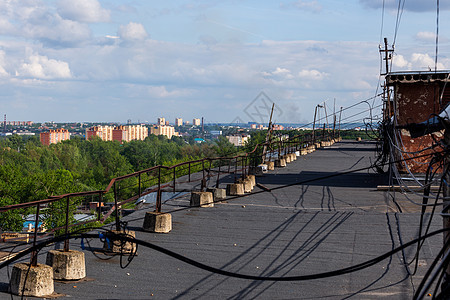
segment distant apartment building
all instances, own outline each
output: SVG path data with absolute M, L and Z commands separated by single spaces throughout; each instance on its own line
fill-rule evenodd
M 86 140 L 96 136 L 100 137 L 103 141 L 111 141 L 128 142 L 134 140 L 144 140 L 148 135 L 148 128 L 144 126 L 138 125 L 129 125 L 125 126 L 121 125 L 116 127 L 110 126 L 96 126 L 86 129 Z
M 272 128 L 273 128 L 274 131 L 283 130 L 284 130 L 284 126 L 276 124 L 274 124 Z
M 182 126 L 183 124 L 183 119 L 181 118 L 176 118 L 175 121 L 175 126 Z
M 165 125 L 156 125 L 150 128 L 150 133 L 156 135 L 163 135 L 169 138 L 169 139 L 173 136 L 178 136 L 178 132 L 175 132 L 175 128 L 173 126 Z
M 13 126 L 30 126 L 34 123 L 31 121 L 6 121 L 6 125 Z
M 166 123 L 165 118 L 161 117 L 157 119 L 157 125 L 166 125 Z
M 111 126 L 105 125 L 107 126 L 94 126 L 86 129 L 86 139 L 88 140 L 94 137 L 98 137 L 103 140 L 106 141 L 112 141 L 113 139 L 113 127 Z
M 70 138 L 70 134 L 68 130 L 64 129 L 60 128 L 62 129 L 49 130 L 48 132 L 41 132 L 40 135 L 40 140 L 43 145 L 47 145 L 54 144 L 58 143 L 64 140 L 69 140 Z
M 249 140 L 250 136 L 251 135 L 241 134 L 237 134 L 239 135 L 234 135 L 226 136 L 226 137 L 230 143 L 236 146 L 241 146 L 245 145 L 245 143 Z
M 201 120 L 197 118 L 194 118 L 193 121 L 193 125 L 196 126 L 200 126 L 201 124 Z

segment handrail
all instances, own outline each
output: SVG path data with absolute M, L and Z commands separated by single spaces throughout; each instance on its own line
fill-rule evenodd
M 105 222 L 108 216 L 124 204 L 138 199 L 142 196 L 153 192 L 157 192 L 157 198 L 155 208 L 156 212 L 161 212 L 161 190 L 171 185 L 161 182 L 161 170 L 173 170 L 173 181 L 173 188 L 175 191 L 176 179 L 176 169 L 183 166 L 188 166 L 188 182 L 191 182 L 191 166 L 194 164 L 202 163 L 201 169 L 203 174 L 201 187 L 202 191 L 206 186 L 206 177 L 211 177 L 211 170 L 212 162 L 217 161 L 228 161 L 228 171 L 220 170 L 221 165 L 219 165 L 219 171 L 213 171 L 217 173 L 216 187 L 218 184 L 220 174 L 234 174 L 235 179 L 240 166 L 243 177 L 247 173 L 246 169 L 250 167 L 251 159 L 251 155 L 256 153 L 258 147 L 268 146 L 269 151 L 264 155 L 269 155 L 269 160 L 276 152 L 278 157 L 283 153 L 291 153 L 294 144 L 296 151 L 299 147 L 304 147 L 310 143 L 314 143 L 325 138 L 325 132 L 321 137 L 305 136 L 301 134 L 290 137 L 283 141 L 280 136 L 273 136 L 270 141 L 255 145 L 252 151 L 238 154 L 233 156 L 209 157 L 183 162 L 170 166 L 159 165 L 155 166 L 128 174 L 112 178 L 105 190 L 99 190 L 69 193 L 60 195 L 52 196 L 46 199 L 4 206 L 0 208 L 0 212 L 5 212 L 10 210 L 36 207 L 36 212 L 34 236 L 33 244 L 35 244 L 37 239 L 37 232 L 39 221 L 39 212 L 42 205 L 47 204 L 66 199 L 66 222 L 64 226 L 52 229 L 65 229 L 65 234 L 68 234 L 69 228 L 76 225 L 89 223 L 91 221 L 86 221 L 79 223 L 69 224 L 69 212 L 70 198 L 94 195 L 99 195 L 101 203 L 104 195 L 108 193 L 113 189 L 114 195 L 114 205 L 102 219 L 100 219 L 100 212 L 97 221 Z M 135 177 L 139 177 L 138 189 L 138 193 L 123 201 L 118 202 L 118 194 L 120 191 L 120 181 Z M 146 174 L 150 177 L 150 173 L 157 170 L 158 184 L 151 189 L 147 188 L 147 191 L 141 193 L 141 175 Z M 117 230 L 120 230 L 119 218 L 119 214 L 116 212 L 115 220 Z M 31 264 L 35 265 L 37 254 L 33 253 L 31 256 Z M 67 241 L 64 246 L 64 251 L 69 251 L 69 245 Z M 234 171 L 230 169 L 234 160 Z M 156 179 L 156 174 L 151 180 L 149 177 L 149 182 Z M 206 161 L 209 162 L 209 167 L 204 166 Z M 325 139 L 330 139 L 328 131 L 328 135 Z

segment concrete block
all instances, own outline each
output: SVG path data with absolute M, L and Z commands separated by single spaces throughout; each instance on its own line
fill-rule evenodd
M 43 264 L 38 264 L 35 267 L 31 266 L 27 263 L 18 263 L 13 266 L 10 282 L 11 293 L 17 295 L 22 296 L 26 296 L 41 297 L 53 294 L 54 290 L 53 275 L 53 270 L 50 266 Z
M 251 182 L 253 187 L 256 185 L 256 179 L 255 175 L 248 175 L 247 178 L 250 179 Z
M 131 254 L 136 251 L 136 244 L 131 242 L 122 240 L 121 237 L 135 238 L 135 231 L 119 231 L 113 230 L 110 232 L 106 232 L 105 237 L 106 235 L 103 248 L 105 252 L 116 253 Z
M 358 141 L 361 141 L 361 137 L 357 137 L 356 140 L 356 141 L 360 142 Z
M 226 191 L 225 189 L 217 188 L 207 188 L 207 192 L 211 192 L 213 196 L 213 200 L 218 200 L 225 199 L 226 197 Z
M 53 268 L 53 278 L 57 280 L 78 280 L 86 277 L 85 256 L 83 252 L 72 250 L 65 252 L 62 250 L 50 250 L 47 254 L 46 260 L 46 264 Z
M 290 155 L 288 154 L 284 155 L 282 157 L 285 161 L 286 163 L 290 163 L 291 161 Z
M 253 188 L 253 187 L 252 183 L 250 179 L 243 179 L 245 180 L 240 180 L 239 183 L 241 183 L 243 185 L 244 193 L 251 193 L 251 192 Z
M 286 167 L 286 160 L 282 158 L 281 159 L 277 159 L 275 162 L 275 167 Z
M 214 195 L 210 192 L 192 192 L 191 195 L 190 202 L 190 206 L 197 207 L 214 207 L 213 196 Z
M 227 195 L 234 196 L 240 195 L 244 195 L 244 187 L 242 183 L 237 183 L 235 184 L 228 184 L 227 187 Z
M 296 151 L 295 154 L 297 157 L 301 155 L 300 152 L 301 151 Z
M 297 158 L 296 154 L 294 153 L 290 153 L 291 159 L 291 161 L 295 161 Z
M 267 161 L 267 169 L 270 170 L 274 170 L 274 162 L 273 161 L 269 161 L 268 163 Z
M 160 233 L 167 233 L 171 231 L 172 229 L 172 219 L 171 214 L 167 213 L 157 212 L 146 212 L 143 225 L 143 230 L 151 232 Z
M 316 149 L 320 148 L 321 146 L 321 142 L 317 142 L 314 144 Z

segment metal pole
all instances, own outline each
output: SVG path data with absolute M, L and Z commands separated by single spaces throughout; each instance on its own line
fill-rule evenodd
M 40 204 L 37 204 L 36 214 L 35 223 L 33 244 L 33 248 L 35 249 L 37 238 L 37 232 L 39 225 L 39 220 Z M 36 250 L 34 250 L 31 252 L 31 256 L 30 261 L 31 266 L 37 266 L 37 254 Z
M 100 221 L 101 217 L 101 209 L 103 201 L 103 194 L 101 191 L 99 194 L 99 198 L 98 213 L 98 221 Z
M 118 199 L 117 191 L 116 182 L 114 182 L 114 197 L 116 213 L 115 221 L 116 225 L 116 230 L 119 231 L 120 231 L 119 216 Z
M 141 193 L 141 173 L 139 173 L 138 178 L 138 193 L 140 199 Z
M 189 183 L 191 180 L 191 162 L 189 162 L 188 165 L 188 170 L 189 174 L 188 179 Z
M 450 202 L 450 187 L 447 185 L 450 184 L 450 157 L 447 152 L 444 159 L 444 166 L 445 174 L 443 174 L 443 181 L 444 179 L 443 188 L 443 211 L 442 209 L 443 215 L 443 229 L 450 229 L 450 218 L 449 214 Z M 443 290 L 450 285 L 450 265 L 446 265 L 445 272 L 441 289 Z M 446 129 L 444 135 L 444 143 L 446 147 L 450 146 L 450 130 Z M 443 240 L 444 248 L 446 244 L 447 245 L 450 239 L 450 231 L 444 231 L 443 236 Z M 445 251 L 446 255 L 450 250 L 448 246 Z
M 66 199 L 66 216 L 65 231 L 64 250 L 64 252 L 69 252 L 69 220 L 70 202 L 70 196 L 67 196 Z
M 161 166 L 158 166 L 158 188 L 157 192 L 156 207 L 156 212 L 161 212 Z
M 202 159 L 202 176 L 201 187 L 201 191 L 203 191 L 205 187 L 205 174 L 204 159 Z
M 315 110 L 314 118 L 313 127 L 312 136 L 313 136 L 312 138 L 314 144 L 315 142 L 315 128 L 316 118 L 318 105 L 316 105 Z
M 217 173 L 216 188 L 220 187 L 219 186 L 219 180 L 221 169 L 221 163 L 219 160 L 218 175 Z
M 173 193 L 175 193 L 176 189 L 176 167 L 174 167 L 173 170 Z

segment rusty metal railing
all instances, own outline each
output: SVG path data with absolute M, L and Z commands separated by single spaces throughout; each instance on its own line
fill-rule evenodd
M 200 189 L 204 190 L 207 186 L 207 179 L 215 177 L 215 187 L 219 187 L 220 176 L 224 174 L 232 174 L 236 183 L 239 177 L 245 178 L 250 173 L 250 166 L 256 166 L 262 152 L 257 150 L 266 145 L 269 150 L 266 154 L 267 161 L 271 161 L 275 156 L 279 157 L 310 145 L 316 142 L 321 138 L 310 135 L 297 135 L 284 140 L 278 137 L 274 137 L 268 143 L 256 145 L 252 151 L 232 156 L 199 159 L 180 163 L 172 166 L 159 165 L 111 179 L 105 190 L 89 191 L 52 196 L 46 199 L 0 207 L 0 213 L 12 210 L 35 207 L 34 233 L 32 238 L 34 247 L 37 242 L 41 207 L 65 199 L 65 222 L 64 226 L 49 230 L 50 233 L 64 228 L 64 234 L 68 236 L 71 227 L 96 222 L 104 223 L 115 210 L 115 229 L 120 232 L 120 218 L 119 209 L 125 204 L 136 200 L 145 195 L 156 192 L 155 212 L 162 212 L 161 194 L 163 189 L 170 188 L 174 193 L 177 189 L 177 179 L 187 176 L 187 182 L 193 182 L 192 175 L 201 172 L 201 182 Z M 95 195 L 99 196 L 98 215 L 96 220 L 85 221 L 71 224 L 69 219 L 71 200 L 76 197 L 86 197 Z M 105 196 L 113 193 L 114 204 L 102 218 L 101 205 Z M 120 184 L 131 178 L 137 178 L 137 187 L 133 184 L 122 188 Z M 136 191 L 126 195 L 126 200 L 120 201 L 121 192 L 130 188 Z M 34 250 L 31 255 L 30 262 L 34 267 L 37 263 L 37 254 Z M 64 241 L 64 251 L 69 251 L 69 238 Z M 146 182 L 148 187 L 144 188 Z M 323 138 L 327 138 L 324 133 Z

